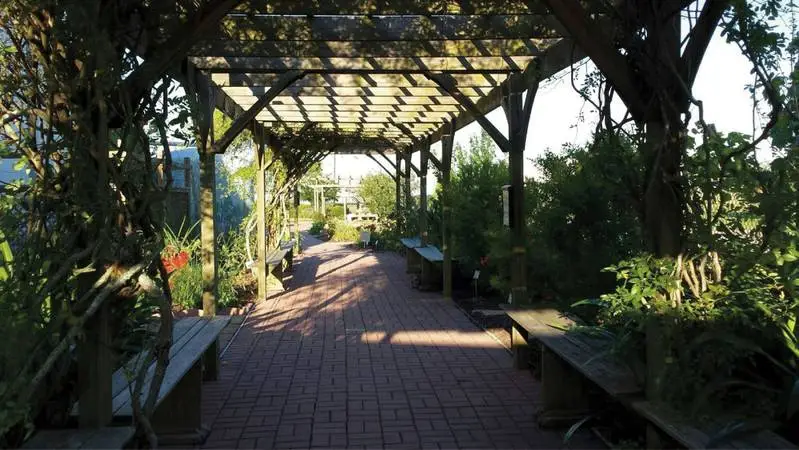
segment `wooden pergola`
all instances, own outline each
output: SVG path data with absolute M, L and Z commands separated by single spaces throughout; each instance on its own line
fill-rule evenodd
M 644 153 L 650 175 L 644 193 L 645 223 L 657 255 L 676 255 L 681 251 L 682 203 L 679 174 L 692 86 L 707 45 L 731 0 L 706 0 L 692 11 L 696 17 L 687 33 L 681 33 L 681 13 L 697 0 L 611 0 L 591 2 L 576 0 L 212 0 L 197 1 L 175 0 L 142 4 L 148 14 L 128 14 L 130 22 L 120 28 L 119 39 L 128 39 L 130 51 L 142 56 L 142 64 L 124 78 L 120 91 L 126 95 L 109 100 L 121 112 L 123 99 L 137 106 L 154 84 L 168 77 L 179 80 L 194 103 L 200 158 L 200 201 L 204 315 L 215 315 L 217 272 L 214 213 L 215 155 L 223 152 L 244 129 L 251 129 L 258 147 L 259 177 L 257 181 L 259 293 L 263 299 L 266 287 L 265 173 L 267 148 L 279 158 L 290 157 L 301 168 L 331 153 L 366 153 L 396 181 L 398 210 L 410 203 L 410 172 L 420 177 L 420 213 L 418 221 L 423 245 L 427 241 L 427 176 L 430 163 L 439 168 L 443 190 L 443 237 L 444 295 L 452 297 L 450 178 L 454 133 L 475 120 L 509 157 L 511 208 L 511 288 L 514 304 L 527 300 L 523 160 L 528 124 L 539 83 L 588 55 L 639 125 L 646 127 Z M 107 345 L 109 308 L 93 317 L 96 336 L 85 352 L 86 385 L 101 387 L 81 394 L 81 423 L 92 427 L 110 423 L 110 350 Z M 647 398 L 656 399 L 666 363 L 658 329 L 647 329 Z M 214 108 L 234 119 L 230 128 L 215 142 L 211 131 Z M 484 116 L 502 106 L 510 130 L 505 136 Z M 217 372 L 217 344 L 211 344 L 205 372 Z M 118 113 L 108 119 L 108 128 L 118 127 L 123 118 Z M 441 141 L 441 157 L 430 154 L 431 144 Z M 307 140 L 320 134 L 325 138 L 311 147 Z M 420 152 L 418 168 L 411 163 L 413 153 Z
M 330 131 L 348 139 L 347 145 L 337 145 L 333 152 L 366 154 L 393 178 L 397 186 L 396 208 L 410 204 L 410 175 L 413 170 L 420 179 L 420 205 L 419 226 L 422 242 L 426 244 L 427 176 L 430 162 L 441 172 L 445 193 L 449 185 L 454 132 L 476 120 L 503 151 L 509 154 L 511 178 L 513 253 L 513 298 L 520 302 L 526 297 L 523 209 L 523 154 L 529 117 L 539 82 L 585 56 L 543 4 L 518 0 L 499 2 L 483 0 L 344 0 L 313 2 L 277 1 L 248 1 L 229 10 L 220 21 L 218 35 L 190 48 L 187 62 L 196 84 L 207 89 L 209 105 L 221 110 L 235 121 L 222 140 L 207 144 L 210 154 L 223 152 L 240 131 L 249 127 L 255 131 L 261 155 L 265 146 L 280 146 L 273 129 L 292 130 L 298 136 L 310 129 Z M 450 298 L 452 265 L 449 205 L 445 204 L 443 221 L 444 295 Z M 205 238 L 206 308 L 213 297 L 214 249 L 211 241 Z M 486 113 L 503 106 L 511 133 L 507 137 L 485 118 Z M 212 214 L 203 214 L 203 236 L 212 236 Z M 441 159 L 430 153 L 430 145 L 441 140 Z M 411 164 L 411 155 L 419 151 L 419 167 Z M 202 188 L 207 191 L 213 187 L 209 174 Z M 258 190 L 258 203 L 262 202 L 263 190 Z
M 430 162 L 440 170 L 444 192 L 443 239 L 445 296 L 451 296 L 450 214 L 448 193 L 454 132 L 476 120 L 509 158 L 511 185 L 511 291 L 515 302 L 526 301 L 523 193 L 523 154 L 529 120 L 539 82 L 589 56 L 607 80 L 607 85 L 626 105 L 631 119 L 646 129 L 646 143 L 642 149 L 652 160 L 646 194 L 645 220 L 655 254 L 676 255 L 680 249 L 682 222 L 679 170 L 690 92 L 705 50 L 730 0 L 709 0 L 700 5 L 694 0 L 613 0 L 590 2 L 575 0 L 343 0 L 298 2 L 291 0 L 209 0 L 193 20 L 183 25 L 188 32 L 175 38 L 175 44 L 153 50 L 155 70 L 161 60 L 184 58 L 179 77 L 203 106 L 196 120 L 199 125 L 198 145 L 205 169 L 201 170 L 205 288 L 204 307 L 213 310 L 215 283 L 213 236 L 213 154 L 222 152 L 243 129 L 252 128 L 259 147 L 259 162 L 267 145 L 275 153 L 313 128 L 341 138 L 324 152 L 369 154 L 394 178 L 397 188 L 397 210 L 410 202 L 410 173 L 415 171 L 421 182 L 419 226 L 423 245 L 427 238 L 426 210 L 427 204 L 426 179 Z M 233 125 L 217 143 L 208 139 L 213 107 L 233 118 Z M 501 106 L 508 122 L 508 135 L 502 134 L 484 115 Z M 696 17 L 687 33 L 681 33 L 681 15 L 685 12 Z M 430 153 L 430 145 L 442 142 L 441 158 Z M 411 154 L 419 151 L 419 167 L 412 165 Z M 276 135 L 275 129 L 290 130 L 289 137 Z

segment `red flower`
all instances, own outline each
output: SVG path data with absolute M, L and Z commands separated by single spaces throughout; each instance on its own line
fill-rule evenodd
M 489 261 L 489 257 L 487 256 L 483 256 L 481 257 L 480 258 L 480 263 L 482 267 L 486 267 L 488 265 Z
M 182 251 L 178 253 L 171 256 L 163 257 L 162 255 L 162 262 L 167 272 L 167 273 L 171 273 L 187 265 L 189 261 L 189 255 L 186 251 Z

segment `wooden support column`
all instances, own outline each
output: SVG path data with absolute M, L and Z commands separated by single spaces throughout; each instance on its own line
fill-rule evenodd
M 93 317 L 86 322 L 84 338 L 77 346 L 78 364 L 79 402 L 79 427 L 84 428 L 97 428 L 107 426 L 112 421 L 112 384 L 113 362 L 111 350 L 112 341 L 110 327 L 110 302 L 106 300 Z M 87 276 L 86 290 L 90 289 L 92 280 Z
M 429 145 L 429 141 L 425 141 L 420 146 L 420 173 L 419 177 L 420 189 L 420 198 L 418 224 L 421 241 L 422 246 L 428 246 L 427 210 L 428 205 L 427 192 L 427 187 L 428 155 L 430 150 Z
M 452 231 L 451 222 L 452 218 L 451 179 L 451 165 L 455 131 L 456 127 L 454 121 L 450 121 L 445 125 L 442 137 L 442 157 L 440 166 L 442 189 L 442 229 L 443 277 L 443 294 L 445 298 L 452 299 Z
M 298 256 L 301 252 L 301 239 L 299 221 L 299 216 L 300 196 L 299 189 L 295 187 L 293 199 L 294 209 L 294 227 L 295 231 L 294 244 L 294 251 Z
M 264 136 L 259 136 L 257 140 L 257 148 L 256 157 L 257 161 L 256 198 L 257 232 L 257 271 L 258 293 L 258 300 L 261 301 L 265 300 L 267 296 L 267 284 L 268 270 L 266 262 L 266 249 L 267 245 L 266 240 L 266 214 L 265 207 L 266 185 L 265 177 L 266 173 L 265 149 Z
M 200 188 L 201 236 L 201 253 L 203 288 L 202 303 L 204 316 L 215 316 L 217 291 L 217 255 L 215 209 L 215 154 L 209 151 L 201 152 L 200 161 Z
M 397 220 L 397 225 L 400 231 L 404 230 L 402 220 L 402 215 L 401 182 L 402 174 L 401 165 L 402 161 L 400 152 L 395 150 L 395 213 Z
M 411 158 L 412 154 L 410 148 L 404 153 L 405 167 L 405 178 L 404 182 L 405 208 L 406 211 L 412 209 L 413 201 L 412 203 L 411 181 L 411 177 L 412 165 Z
M 509 155 L 509 166 L 511 182 L 510 195 L 511 227 L 511 302 L 517 305 L 528 302 L 527 286 L 526 251 L 525 241 L 526 225 L 524 206 L 524 154 L 526 137 L 532 105 L 538 88 L 537 80 L 529 89 L 526 102 L 523 98 L 524 87 L 519 78 L 515 76 L 503 87 L 503 106 L 508 122 L 510 150 Z

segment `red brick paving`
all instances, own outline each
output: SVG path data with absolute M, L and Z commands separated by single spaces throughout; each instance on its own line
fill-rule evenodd
M 510 355 L 491 336 L 476 327 L 455 305 L 437 294 L 415 291 L 404 269 L 404 259 L 392 253 L 370 253 L 307 238 L 312 245 L 297 259 L 288 291 L 259 304 L 223 357 L 220 381 L 205 384 L 203 395 L 203 415 L 211 431 L 206 448 L 560 448 L 563 433 L 538 429 L 534 417 L 538 404 L 540 386 L 528 372 L 512 370 Z

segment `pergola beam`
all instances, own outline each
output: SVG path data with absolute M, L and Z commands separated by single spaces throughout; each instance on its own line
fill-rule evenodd
M 605 30 L 589 17 L 579 0 L 543 0 L 575 40 L 613 85 L 615 89 L 634 115 L 642 118 L 647 108 L 645 97 L 642 93 L 641 86 L 636 83 L 632 70 L 624 55 L 618 52 L 611 38 Z
M 293 86 L 302 87 L 438 87 L 435 83 L 426 78 L 423 74 L 381 74 L 377 73 L 361 74 L 341 74 L 337 73 L 325 74 L 307 74 L 303 79 L 297 81 Z M 262 73 L 212 73 L 210 75 L 215 84 L 221 87 L 250 87 L 254 88 L 273 85 L 280 74 Z M 464 88 L 471 87 L 492 88 L 496 87 L 506 79 L 507 75 L 503 73 L 485 74 L 460 74 L 456 73 L 451 75 L 456 81 L 459 87 Z
M 500 2 L 493 0 L 405 0 L 401 2 L 395 2 L 367 0 L 331 0 L 310 4 L 293 0 L 274 0 L 267 2 L 260 0 L 245 0 L 237 10 L 243 13 L 258 14 L 324 15 L 337 14 L 360 15 L 364 14 L 375 15 L 404 14 L 438 14 L 461 15 L 486 14 L 548 14 L 548 10 L 538 2 L 531 2 L 527 0 L 508 0 Z
M 507 39 L 558 38 L 563 36 L 562 28 L 556 19 L 550 15 L 523 14 L 469 15 L 456 16 L 446 15 L 342 15 L 338 13 L 330 16 L 313 13 L 305 16 L 269 15 L 246 16 L 242 15 L 228 16 L 220 23 L 219 38 L 243 41 L 254 41 L 269 40 L 275 37 L 288 41 L 405 41 Z
M 430 74 L 426 75 L 438 84 L 463 106 L 466 110 L 470 112 L 475 119 L 494 141 L 501 150 L 506 153 L 510 151 L 511 147 L 510 141 L 485 117 L 485 113 L 470 99 L 459 90 L 453 80 L 444 74 Z
M 374 162 L 378 164 L 381 168 L 392 180 L 396 182 L 396 180 L 394 176 L 391 171 L 387 168 L 378 160 L 370 153 L 366 153 L 366 156 L 373 160 Z
M 273 40 L 246 41 L 230 40 L 209 40 L 195 45 L 190 52 L 191 56 L 205 56 L 232 57 L 246 55 L 253 57 L 317 57 L 321 58 L 386 57 L 495 57 L 538 56 L 550 45 L 554 43 L 554 39 L 519 38 L 515 39 L 434 40 L 402 41 L 380 41 L 368 40 L 346 41 L 337 40 L 323 41 Z
M 522 84 L 530 84 L 536 80 L 542 80 L 548 78 L 587 56 L 571 39 L 565 38 L 547 50 L 545 55 L 537 59 L 535 65 L 528 66 L 522 74 Z M 493 90 L 486 96 L 476 102 L 477 110 L 483 115 L 501 106 L 502 100 L 501 89 L 497 88 Z M 465 111 L 456 118 L 456 131 L 466 126 L 476 120 L 476 116 L 469 111 Z M 434 142 L 440 139 L 445 131 L 443 126 L 431 135 Z M 507 83 L 506 79 L 503 84 Z
M 302 70 L 312 73 L 421 73 L 432 71 L 479 74 L 497 72 L 522 71 L 535 56 L 489 56 L 467 57 L 354 57 L 350 58 L 336 57 L 327 58 L 311 57 L 306 58 L 296 57 L 258 57 L 242 56 L 230 57 L 210 56 L 196 57 L 189 58 L 198 68 L 211 72 L 222 72 L 277 73 L 289 70 Z
M 274 85 L 265 93 L 246 111 L 242 114 L 236 117 L 228 130 L 223 135 L 218 142 L 213 144 L 212 149 L 213 153 L 223 153 L 233 141 L 255 118 L 276 96 L 292 83 L 303 76 L 305 72 L 299 71 L 290 71 L 283 74 Z
M 437 86 L 432 87 L 393 87 L 379 86 L 373 87 L 369 86 L 363 87 L 313 87 L 291 86 L 286 89 L 280 97 L 360 97 L 400 97 L 404 96 L 425 97 L 435 97 L 446 96 L 447 92 Z M 227 94 L 234 98 L 249 98 L 262 95 L 272 88 L 269 86 L 256 86 L 254 87 L 233 87 L 223 88 Z M 480 97 L 489 93 L 492 88 L 468 88 L 462 88 L 466 96 L 473 97 Z

